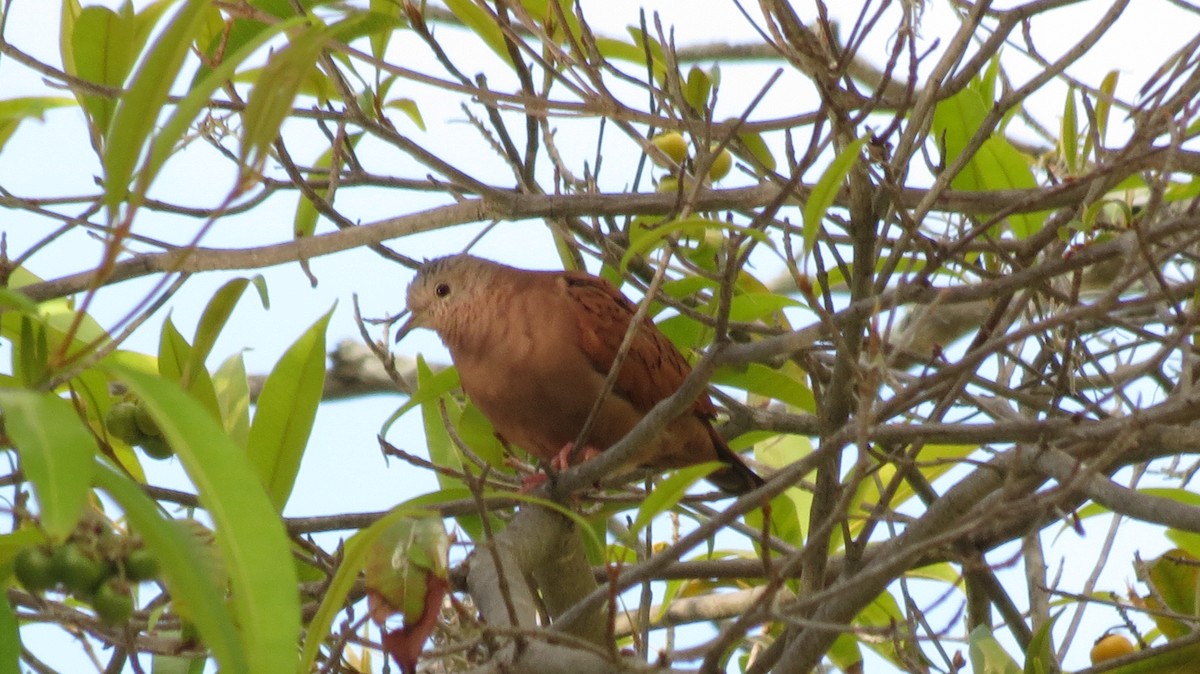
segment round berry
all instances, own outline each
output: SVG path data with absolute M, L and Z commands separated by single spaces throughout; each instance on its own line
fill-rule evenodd
M 128 621 L 132 615 L 134 607 L 133 601 L 128 585 L 117 578 L 112 578 L 98 586 L 90 602 L 97 615 L 106 625 L 113 626 L 119 625 Z
M 677 132 L 667 132 L 654 136 L 650 142 L 664 154 L 677 164 L 681 164 L 687 156 L 687 142 L 681 134 Z M 660 161 L 655 161 L 661 165 L 665 165 L 665 163 Z
M 39 592 L 53 586 L 56 582 L 51 555 L 43 548 L 34 546 L 24 548 L 18 552 L 14 560 L 14 571 L 22 586 L 31 592 Z
M 149 551 L 142 548 L 131 550 L 122 562 L 126 578 L 135 582 L 146 581 L 156 578 L 160 572 L 160 566 L 156 557 Z
M 133 402 L 119 402 L 111 407 L 105 417 L 105 426 L 111 435 L 129 444 L 136 444 L 144 436 L 135 420 L 137 407 Z
M 68 543 L 55 550 L 51 558 L 51 567 L 55 578 L 74 594 L 79 597 L 89 597 L 96 589 L 111 573 L 111 567 L 88 554 L 76 543 Z
M 1096 641 L 1090 652 L 1090 656 L 1092 664 L 1099 664 L 1132 653 L 1136 650 L 1129 638 L 1119 634 L 1107 634 Z

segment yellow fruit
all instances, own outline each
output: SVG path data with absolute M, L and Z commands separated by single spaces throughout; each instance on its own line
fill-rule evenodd
M 728 149 L 724 149 L 717 155 L 713 159 L 708 172 L 709 179 L 714 182 L 718 181 L 728 175 L 733 165 L 733 157 L 731 153 Z
M 674 193 L 678 191 L 679 183 L 675 177 L 668 176 L 660 179 L 656 188 L 656 191 L 660 193 Z
M 651 143 L 660 150 L 675 163 L 679 164 L 683 162 L 687 155 L 687 143 L 683 136 L 677 132 L 666 132 L 658 135 L 651 139 Z M 656 160 L 659 165 L 665 165 L 662 161 Z M 654 159 L 653 155 L 650 156 Z
M 1125 636 L 1118 634 L 1109 634 L 1097 640 L 1090 652 L 1091 664 L 1099 664 L 1132 653 L 1136 650 L 1132 642 Z

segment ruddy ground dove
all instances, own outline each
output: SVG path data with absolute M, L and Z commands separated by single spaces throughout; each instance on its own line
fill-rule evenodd
M 568 455 L 598 397 L 637 307 L 608 281 L 585 273 L 523 270 L 465 254 L 435 259 L 422 265 L 407 292 L 407 306 L 412 315 L 397 336 L 397 340 L 414 327 L 434 329 L 449 350 L 466 394 L 491 422 L 499 437 L 548 462 Z M 692 369 L 682 354 L 648 318 L 640 324 L 611 391 L 603 401 L 583 447 L 592 451 L 607 449 L 627 434 L 656 404 L 676 392 Z M 726 465 L 708 476 L 709 481 L 730 495 L 746 493 L 764 482 L 723 441 L 711 425 L 717 410 L 707 394 L 701 394 L 689 411 L 669 423 L 665 430 L 628 467 L 671 469 L 717 460 Z

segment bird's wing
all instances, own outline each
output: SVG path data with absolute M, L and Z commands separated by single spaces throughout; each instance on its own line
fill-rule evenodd
M 563 272 L 565 293 L 576 310 L 578 322 L 578 345 L 593 367 L 601 374 L 607 376 L 637 307 L 608 281 L 580 272 Z M 615 383 L 614 392 L 629 401 L 636 409 L 647 412 L 657 403 L 673 394 L 682 385 L 692 368 L 673 343 L 647 318 L 638 329 Z M 707 394 L 700 394 L 692 411 L 703 418 L 716 418 L 716 409 Z

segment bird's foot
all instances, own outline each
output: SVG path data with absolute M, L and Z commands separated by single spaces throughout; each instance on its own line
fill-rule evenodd
M 551 470 L 560 471 L 565 470 L 572 465 L 577 465 L 597 456 L 603 451 L 593 446 L 587 445 L 580 448 L 576 452 L 576 446 L 573 442 L 569 442 L 553 457 L 550 463 Z M 571 460 L 576 457 L 578 460 Z
M 527 494 L 533 491 L 549 480 L 549 475 L 541 472 L 533 472 L 523 476 L 521 480 L 521 485 L 517 493 Z

